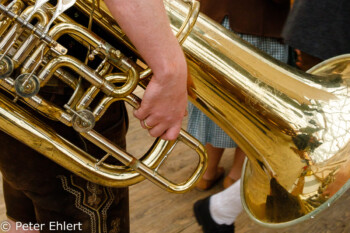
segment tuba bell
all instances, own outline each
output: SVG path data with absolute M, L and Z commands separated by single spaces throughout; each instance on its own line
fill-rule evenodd
M 204 15 L 200 15 L 190 35 L 182 45 L 187 56 L 192 82 L 190 93 L 190 100 L 225 131 L 240 146 L 247 156 L 242 173 L 241 192 L 242 202 L 245 210 L 254 221 L 264 226 L 273 228 L 284 227 L 312 218 L 321 211 L 327 208 L 349 188 L 350 148 L 350 55 L 344 55 L 327 60 L 305 73 L 272 58 L 252 46 Z M 177 31 L 185 16 L 186 6 L 177 1 L 167 1 L 167 7 L 174 31 Z

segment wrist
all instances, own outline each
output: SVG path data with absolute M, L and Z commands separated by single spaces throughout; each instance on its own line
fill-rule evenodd
M 168 80 L 168 78 L 174 78 L 178 80 L 179 81 L 181 81 L 177 79 L 182 79 L 186 80 L 187 78 L 187 63 L 184 55 L 182 51 L 182 49 L 178 54 L 171 56 L 168 55 L 160 58 L 158 63 L 153 64 L 151 67 L 153 71 L 155 79 Z

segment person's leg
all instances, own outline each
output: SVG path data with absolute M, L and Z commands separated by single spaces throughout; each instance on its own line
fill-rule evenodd
M 224 151 L 224 148 L 219 148 L 215 147 L 208 143 L 206 146 L 208 158 L 208 160 L 207 165 L 208 163 L 207 169 L 204 174 L 202 178 L 198 183 L 196 187 L 201 190 L 205 190 L 209 189 L 214 185 L 216 181 L 222 177 L 224 173 L 224 169 L 222 167 L 218 167 L 221 158 Z
M 189 112 L 188 121 L 188 132 L 203 144 L 206 148 L 208 156 L 208 165 L 207 169 L 202 178 L 197 185 L 197 189 L 202 190 L 208 190 L 224 175 L 224 171 L 223 167 L 218 167 L 221 158 L 223 154 L 225 148 L 234 148 L 237 146 L 235 142 L 216 124 L 210 119 L 200 110 L 193 105 L 194 104 L 189 103 L 188 112 Z
M 97 232 L 129 232 L 129 211 L 128 188 L 118 188 L 118 189 L 106 187 L 87 181 L 73 174 L 71 175 L 59 175 L 56 179 L 56 187 L 55 192 L 51 192 L 38 194 L 31 192 L 27 194 L 33 202 L 35 208 L 37 223 L 42 224 L 41 233 L 59 232 L 80 232 L 84 233 Z
M 225 189 L 226 188 L 227 188 L 240 179 L 242 171 L 242 169 L 244 161 L 246 155 L 245 154 L 240 147 L 237 147 L 235 151 L 234 159 L 233 164 L 227 176 L 225 177 L 223 185 Z
M 237 217 L 242 211 L 242 206 L 240 196 L 240 179 L 234 184 L 228 188 L 218 193 L 198 201 L 194 205 L 194 213 L 197 221 L 199 225 L 201 225 L 204 233 L 220 232 L 223 233 L 234 233 L 234 223 Z
M 219 224 L 224 224 L 228 225 L 233 224 L 238 215 L 241 213 L 242 209 L 240 194 L 240 178 L 238 181 L 226 189 L 218 193 L 211 196 L 210 201 L 210 205 L 209 209 L 213 219 Z
M 224 151 L 224 148 L 217 148 L 208 143 L 206 146 L 208 157 L 208 166 L 206 171 L 203 176 L 204 179 L 209 180 L 213 180 L 215 177 L 217 172 L 218 166 L 219 163 Z

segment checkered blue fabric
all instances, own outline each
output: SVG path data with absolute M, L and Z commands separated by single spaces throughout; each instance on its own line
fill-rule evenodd
M 189 117 L 188 122 L 188 132 L 198 139 L 201 143 L 205 145 L 209 143 L 215 147 L 220 148 L 231 148 L 237 146 L 235 142 L 216 124 L 211 120 L 202 112 L 191 103 L 189 103 L 188 106 Z M 245 40 L 261 50 L 264 51 L 271 56 L 281 61 L 286 63 L 288 59 L 288 46 L 280 43 L 277 39 L 243 34 L 235 33 Z M 228 16 L 227 18 L 226 16 L 222 23 L 223 26 L 231 30 L 229 24 Z

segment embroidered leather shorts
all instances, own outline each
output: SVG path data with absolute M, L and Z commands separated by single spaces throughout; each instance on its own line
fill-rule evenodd
M 87 181 L 73 174 L 42 155 L 13 138 L 0 131 L 0 169 L 3 175 L 4 195 L 8 217 L 17 222 L 19 227 L 22 223 L 34 227 L 42 232 L 88 232 L 129 233 L 129 215 L 128 188 L 122 188 L 118 189 L 105 187 Z M 104 117 L 96 123 L 95 129 L 103 135 L 121 147 L 126 148 L 125 136 L 128 125 L 126 109 L 123 103 L 115 102 L 107 111 Z M 106 153 L 83 139 L 71 128 L 65 126 L 61 123 L 48 120 L 43 121 L 55 129 L 58 133 L 89 153 L 95 155 L 102 156 Z

